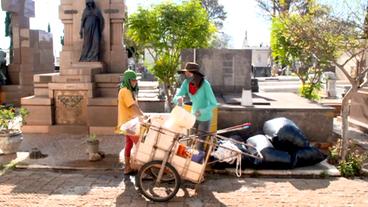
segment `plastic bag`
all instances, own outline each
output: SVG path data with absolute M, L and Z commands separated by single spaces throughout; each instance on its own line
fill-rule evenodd
M 223 141 L 219 144 L 218 148 L 213 151 L 211 155 L 220 160 L 223 162 L 227 162 L 227 163 L 231 164 L 235 163 L 238 153 L 236 152 L 241 152 L 241 150 L 237 148 L 235 144 L 230 141 Z
M 300 167 L 305 166 L 314 165 L 326 159 L 327 157 L 327 155 L 326 155 L 319 150 L 318 148 L 312 147 L 306 147 L 300 149 L 293 154 L 291 156 L 293 160 L 293 167 Z
M 271 147 L 273 148 L 273 146 L 269 139 L 264 135 L 256 135 L 247 139 L 246 143 L 251 145 L 260 153 L 264 148 Z
M 262 162 L 259 162 L 255 163 L 257 167 L 265 168 L 270 169 L 287 169 L 291 167 L 291 157 L 288 152 L 278 150 L 274 148 L 272 144 L 266 136 L 262 135 L 256 135 L 247 139 L 247 143 L 255 147 L 258 152 L 263 156 Z
M 138 117 L 136 117 L 125 123 L 120 126 L 120 132 L 123 134 L 128 135 L 139 136 L 140 122 Z
M 260 167 L 270 169 L 288 169 L 292 168 L 292 166 L 291 157 L 289 153 L 284 151 L 278 150 L 272 147 L 267 147 L 262 150 L 261 153 L 263 157 L 262 164 L 261 162 Z
M 273 145 L 276 149 L 285 151 L 290 152 L 294 152 L 300 148 L 309 147 L 309 142 L 304 134 L 293 121 L 283 117 L 279 117 L 281 118 L 277 118 L 269 120 L 264 123 L 263 130 L 267 138 L 271 140 Z
M 266 136 L 270 138 L 276 137 L 278 132 L 283 126 L 288 125 L 292 125 L 296 127 L 297 127 L 295 123 L 292 121 L 284 117 L 279 117 L 277 118 L 276 118 L 266 121 L 263 126 L 263 131 Z
M 273 137 L 272 142 L 275 148 L 281 150 L 289 152 L 293 152 L 299 149 L 300 148 L 308 147 L 309 146 L 309 142 L 305 137 L 305 136 L 302 131 L 298 128 L 292 125 L 285 125 L 278 131 L 278 135 L 275 137 Z

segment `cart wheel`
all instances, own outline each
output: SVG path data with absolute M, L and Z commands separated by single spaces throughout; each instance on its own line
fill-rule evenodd
M 176 179 L 174 174 L 168 173 L 164 173 L 161 179 L 164 182 L 170 181 L 174 181 Z M 152 174 L 152 175 L 154 178 L 155 180 L 158 176 L 160 168 L 151 168 L 150 171 Z M 165 170 L 167 171 L 166 168 Z
M 171 199 L 175 196 L 179 189 L 181 183 L 181 179 L 178 173 L 175 169 L 170 163 L 166 163 L 162 178 L 157 184 L 156 180 L 157 176 L 160 169 L 162 165 L 162 161 L 155 160 L 157 161 L 152 161 L 145 164 L 141 167 L 136 176 L 136 185 L 139 191 L 147 198 L 153 201 L 159 202 L 163 202 L 167 201 Z M 157 172 L 156 174 L 153 172 Z

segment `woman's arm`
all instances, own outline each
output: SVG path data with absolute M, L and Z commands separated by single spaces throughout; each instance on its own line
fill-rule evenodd
M 205 80 L 203 84 L 205 90 L 206 98 L 207 99 L 209 104 L 208 105 L 207 107 L 199 110 L 201 114 L 204 111 L 212 111 L 213 109 L 213 108 L 217 107 L 218 103 L 214 94 L 211 86 L 207 80 Z
M 184 80 L 179 90 L 176 95 L 175 95 L 173 99 L 173 103 L 178 104 L 178 99 L 180 98 L 188 93 L 188 81 L 186 80 Z
M 129 107 L 134 111 L 134 113 L 138 116 L 143 116 L 144 114 L 142 110 L 140 108 L 137 103 L 134 104 Z

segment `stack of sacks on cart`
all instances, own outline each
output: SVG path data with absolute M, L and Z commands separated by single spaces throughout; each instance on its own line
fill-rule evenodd
M 150 116 L 150 122 L 147 126 L 141 127 L 139 131 L 140 139 L 135 146 L 136 147 L 131 156 L 131 163 L 137 169 L 144 164 L 153 160 L 163 160 L 169 150 L 173 152 L 167 161 L 175 168 L 179 175 L 186 179 L 196 183 L 200 182 L 206 165 L 203 161 L 204 157 L 204 152 L 193 149 L 183 143 L 179 144 L 174 141 L 177 134 L 186 134 L 188 130 L 192 128 L 195 122 L 196 118 L 195 116 L 181 107 L 176 106 L 169 115 L 156 115 Z
M 318 149 L 310 145 L 309 141 L 304 134 L 292 120 L 282 117 L 265 121 L 263 128 L 263 134 L 259 134 L 248 138 L 244 138 L 237 135 L 232 135 L 231 138 L 244 143 L 254 146 L 257 151 L 264 157 L 260 160 L 257 160 L 248 156 L 243 155 L 241 159 L 241 168 L 272 169 L 291 169 L 297 167 L 307 166 L 317 164 L 328 157 Z M 224 162 L 216 162 L 212 167 L 216 169 L 221 169 L 231 167 L 235 167 L 234 159 L 229 159 Z M 248 148 L 244 145 L 234 143 L 233 145 L 243 152 L 248 153 L 253 153 L 250 148 Z M 221 159 L 216 150 L 225 151 L 219 147 L 214 151 L 212 159 L 214 160 Z M 221 141 L 220 146 L 223 144 L 229 145 L 228 141 Z

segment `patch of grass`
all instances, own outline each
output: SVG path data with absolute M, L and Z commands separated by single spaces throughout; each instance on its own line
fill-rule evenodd
M 321 177 L 319 178 L 327 179 L 325 178 L 329 178 L 329 174 L 325 171 L 322 171 L 319 176 Z
M 250 175 L 250 177 L 255 178 L 256 178 L 260 177 L 260 173 L 256 170 L 254 170 Z
M 361 176 L 364 174 L 362 168 L 363 170 L 363 165 L 368 162 L 368 154 L 363 148 L 359 146 L 359 144 L 351 140 L 350 139 L 349 145 L 347 151 L 347 155 L 345 159 L 346 160 L 342 160 L 340 155 L 341 151 L 341 143 L 339 142 L 335 145 L 329 148 L 328 153 L 328 162 L 333 165 L 337 166 L 338 169 L 343 177 L 352 178 L 356 176 Z
M 333 165 L 337 165 L 339 163 L 340 157 L 339 153 L 339 149 L 338 145 L 333 145 L 335 146 L 329 147 L 328 152 L 328 163 L 329 163 Z
M 341 160 L 338 165 L 338 169 L 339 169 L 342 176 L 350 178 L 354 178 L 353 177 L 362 175 L 362 167 L 364 162 L 367 158 L 368 157 L 367 153 L 364 153 L 362 154 L 355 151 L 351 152 L 349 152 L 345 160 Z
M 14 160 L 13 160 L 7 164 L 3 165 L 0 165 L 0 176 L 6 173 L 7 171 L 15 169 L 17 162 Z

